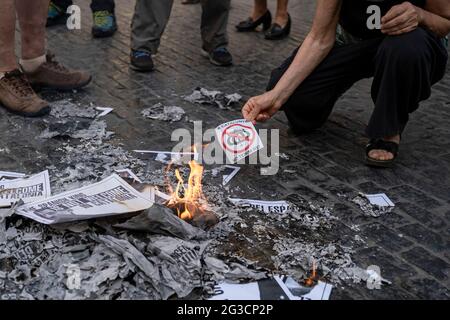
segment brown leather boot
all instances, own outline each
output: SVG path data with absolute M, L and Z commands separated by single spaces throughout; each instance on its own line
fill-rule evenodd
M 45 87 L 60 90 L 70 90 L 82 88 L 88 84 L 93 79 L 88 72 L 69 69 L 57 62 L 52 54 L 47 54 L 47 61 L 43 64 L 35 71 L 31 73 L 25 73 L 30 82 L 34 86 Z
M 28 117 L 35 117 L 44 115 L 50 113 L 50 108 L 47 102 L 39 98 L 30 85 L 25 75 L 19 70 L 15 70 L 6 73 L 4 77 L 0 79 L 0 104 L 4 106 L 8 110 L 13 113 Z

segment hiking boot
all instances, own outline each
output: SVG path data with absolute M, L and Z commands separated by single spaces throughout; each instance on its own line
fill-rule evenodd
M 154 64 L 152 58 L 151 53 L 144 51 L 136 50 L 132 50 L 130 57 L 131 63 L 130 67 L 134 70 L 144 72 L 152 71 L 154 68 Z
M 84 71 L 68 69 L 54 59 L 54 55 L 50 54 L 47 54 L 47 61 L 40 66 L 37 70 L 31 73 L 27 73 L 26 75 L 30 82 L 33 86 L 50 88 L 60 90 L 70 90 L 79 89 L 89 84 L 92 79 L 89 73 Z
M 202 54 L 204 57 L 209 59 L 212 64 L 219 66 L 228 66 L 232 64 L 233 60 L 232 56 L 226 47 L 219 47 L 209 52 L 207 51 L 203 48 L 202 50 Z
M 112 36 L 117 30 L 117 25 L 116 18 L 113 12 L 105 10 L 103 11 L 97 11 L 93 12 L 93 22 L 92 33 L 93 37 L 97 38 L 108 37 Z
M 10 72 L 5 73 L 4 77 L 0 79 L 0 104 L 4 106 L 8 110 L 13 113 L 28 117 L 34 117 L 46 115 L 50 112 L 50 108 L 47 102 L 39 98 L 30 85 L 25 75 L 19 70 L 15 70 Z
M 67 24 L 66 23 L 69 16 L 64 8 L 58 6 L 51 1 L 49 7 L 47 19 L 47 24 L 46 22 L 47 27 L 57 25 Z

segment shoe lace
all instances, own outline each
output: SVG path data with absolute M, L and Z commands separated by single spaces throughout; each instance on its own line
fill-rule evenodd
M 33 94 L 34 92 L 29 82 L 26 77 L 22 72 L 18 70 L 14 70 L 5 74 L 4 78 L 2 79 L 7 85 L 11 86 L 13 90 L 17 93 L 22 96 L 28 96 Z
M 61 64 L 57 61 L 56 60 L 54 55 L 52 54 L 48 54 L 47 56 L 47 60 L 45 64 L 48 67 L 56 71 L 64 73 L 68 72 L 68 69 Z
M 229 53 L 227 49 L 228 48 L 222 47 L 215 49 L 214 52 L 216 55 L 222 56 L 230 54 Z
M 98 11 L 94 12 L 94 21 L 95 25 L 103 27 L 108 27 L 111 21 L 111 14 L 109 11 L 103 10 L 105 11 Z
M 55 16 L 62 13 L 62 9 L 58 6 L 52 2 L 50 2 L 49 8 L 49 12 L 51 15 L 55 15 Z
M 151 55 L 147 52 L 143 51 L 135 51 L 133 55 L 134 55 L 135 58 L 138 58 L 147 57 Z

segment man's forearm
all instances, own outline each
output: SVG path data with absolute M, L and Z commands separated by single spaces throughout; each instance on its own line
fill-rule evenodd
M 445 37 L 446 35 L 450 33 L 450 19 L 441 16 L 432 12 L 428 11 L 425 9 L 420 9 L 419 7 L 420 13 L 419 11 L 420 19 L 419 24 L 424 27 L 428 28 L 430 30 L 434 33 L 441 37 Z
M 325 58 L 329 53 L 333 47 L 335 39 L 323 41 L 314 39 L 309 35 L 304 41 L 291 65 L 283 76 L 273 90 L 277 98 L 277 102 L 282 105 L 287 102 L 289 98 L 297 88 L 316 68 Z

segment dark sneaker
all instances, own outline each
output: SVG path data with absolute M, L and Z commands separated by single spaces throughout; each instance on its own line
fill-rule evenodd
M 228 66 L 232 64 L 233 60 L 232 56 L 226 47 L 220 47 L 215 49 L 210 52 L 208 52 L 204 49 L 202 49 L 202 55 L 210 60 L 211 63 L 218 66 Z
M 131 63 L 130 67 L 134 70 L 144 72 L 152 71 L 154 69 L 154 65 L 151 54 L 150 52 L 137 50 L 132 50 L 130 57 Z
M 63 24 L 66 24 L 67 20 L 69 16 L 64 8 L 58 6 L 52 2 L 50 2 L 47 19 L 47 23 L 46 24 L 47 26 L 51 26 Z
M 113 12 L 105 10 L 106 11 L 99 11 L 93 12 L 93 22 L 92 33 L 93 37 L 97 38 L 108 37 L 112 36 L 117 30 L 117 25 L 116 18 Z
M 4 77 L 0 79 L 0 104 L 4 106 L 8 110 L 13 113 L 28 117 L 35 117 L 45 115 L 50 112 L 50 108 L 47 102 L 39 98 L 30 85 L 25 75 L 19 70 L 16 70 L 6 73 Z
M 43 64 L 34 72 L 25 74 L 27 77 L 31 84 L 35 86 L 55 89 L 60 90 L 72 90 L 81 88 L 89 84 L 92 79 L 91 75 L 84 71 L 69 69 L 57 62 L 52 54 L 47 54 L 47 61 Z

